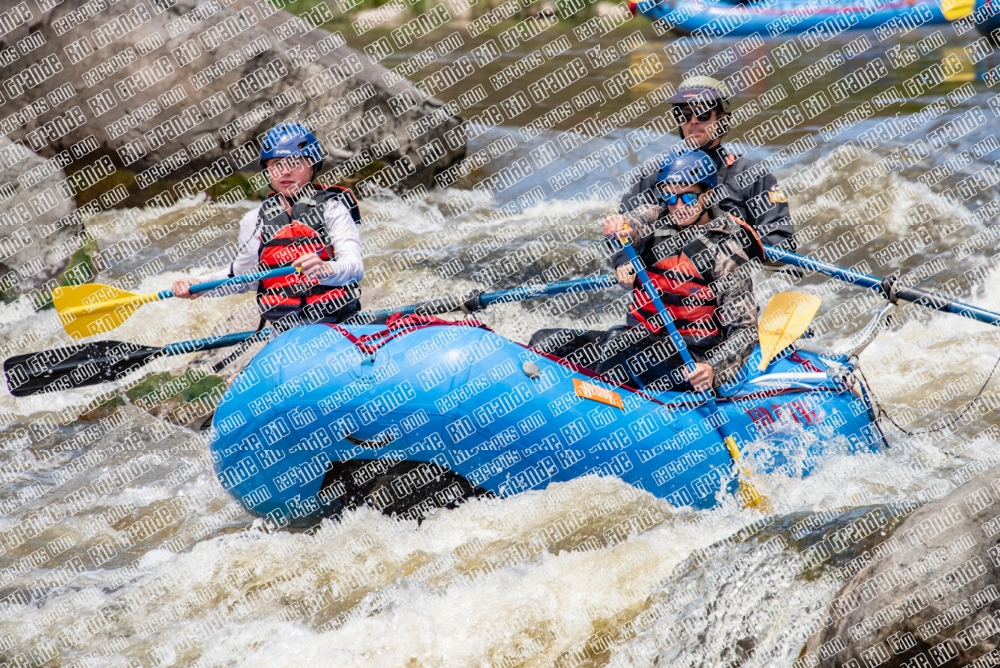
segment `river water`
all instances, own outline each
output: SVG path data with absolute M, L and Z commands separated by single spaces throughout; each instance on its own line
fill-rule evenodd
M 0 657 L 14 665 L 111 666 L 364 666 L 793 665 L 843 581 L 871 556 L 871 544 L 919 504 L 942 495 L 1000 457 L 993 387 L 966 413 L 958 412 L 985 385 L 1000 353 L 1000 341 L 986 325 L 910 307 L 861 356 L 861 368 L 885 410 L 908 430 L 944 427 L 931 433 L 906 434 L 883 420 L 890 448 L 877 454 L 831 457 L 805 480 L 772 475 L 761 481 L 776 507 L 768 518 L 730 503 L 714 511 L 681 510 L 612 478 L 591 477 L 500 500 L 480 500 L 433 514 L 422 523 L 395 521 L 363 508 L 310 532 L 270 531 L 232 502 L 214 477 L 204 436 L 152 416 L 106 386 L 24 399 L 0 398 L 0 565 Z M 490 163 L 413 203 L 389 194 L 362 202 L 369 304 L 401 304 L 476 287 L 481 272 L 535 239 L 571 229 L 573 240 L 499 279 L 494 288 L 580 275 L 607 267 L 588 251 L 599 238 L 598 220 L 616 207 L 621 176 L 673 142 L 672 135 L 656 138 L 610 167 L 571 172 L 558 190 L 547 179 L 597 151 L 642 143 L 634 131 L 667 111 L 655 104 L 604 137 L 560 134 L 589 115 L 617 113 L 715 55 L 728 75 L 768 55 L 776 67 L 742 95 L 742 101 L 778 100 L 759 119 L 803 102 L 832 81 L 881 60 L 888 76 L 750 152 L 757 159 L 773 158 L 795 141 L 799 150 L 773 163 L 797 217 L 803 248 L 880 274 L 914 272 L 924 288 L 938 288 L 987 308 L 1000 309 L 1000 276 L 988 264 L 997 242 L 975 236 L 996 224 L 997 214 L 972 215 L 997 195 L 993 185 L 949 205 L 943 193 L 998 158 L 991 90 L 982 79 L 995 57 L 972 63 L 951 27 L 926 28 L 880 43 L 872 34 L 841 34 L 785 67 L 777 66 L 776 43 L 721 40 L 671 65 L 665 55 L 683 53 L 683 45 L 645 27 L 637 47 L 552 100 L 498 126 L 474 126 L 468 152 L 506 149 Z M 143 292 L 165 288 L 175 276 L 218 267 L 245 207 L 209 209 L 203 200 L 190 200 L 169 210 L 117 211 L 89 219 L 104 245 L 146 234 L 149 245 L 99 278 L 102 282 L 151 273 L 126 287 Z M 114 336 L 152 346 L 233 329 L 232 311 L 248 324 L 249 297 L 146 304 Z M 617 322 L 600 309 L 622 293 L 613 291 L 587 300 L 507 304 L 480 316 L 495 331 L 523 342 L 540 325 L 609 326 Z M 665 67 L 639 86 L 526 140 L 517 128 L 656 52 Z M 855 290 L 809 276 L 799 287 L 823 295 L 819 340 L 834 345 L 858 330 L 879 304 Z M 35 313 L 23 299 L 0 309 L 5 356 L 69 344 L 52 309 Z M 571 48 L 544 61 L 538 75 L 584 55 L 599 39 L 578 43 L 570 30 L 558 26 L 487 65 L 484 73 L 441 96 L 469 101 L 488 76 L 563 36 Z M 549 142 L 558 148 L 554 161 L 490 199 L 472 198 L 474 184 L 516 164 L 530 164 Z M 873 98 L 929 67 L 948 62 L 948 79 L 911 100 Z M 980 113 L 988 122 L 917 157 L 906 147 L 951 122 Z M 861 52 L 797 91 L 792 84 L 801 68 L 844 49 Z M 864 516 L 882 529 L 846 549 L 831 539 L 832 532 Z M 462 110 L 471 118 L 538 79 L 532 72 Z M 863 150 L 866 133 L 888 118 L 914 123 L 903 133 Z M 447 36 L 444 29 L 383 62 L 391 68 Z M 872 115 L 837 133 L 829 123 L 867 102 Z M 756 282 L 759 300 L 790 286 L 792 280 L 771 275 Z M 469 54 L 479 42 L 465 35 L 464 44 L 412 79 Z M 198 228 L 202 249 L 183 257 L 175 249 Z M 924 174 L 950 160 L 960 171 L 931 183 Z M 182 372 L 190 357 L 160 360 L 151 370 Z M 627 26 L 604 38 L 605 47 L 636 32 Z M 196 228 L 171 223 L 204 211 Z M 886 53 L 897 42 L 916 60 L 903 66 L 904 51 Z M 374 31 L 352 45 L 361 47 L 385 33 Z M 393 260 L 406 250 L 411 261 L 404 269 Z M 736 127 L 737 138 L 760 121 Z

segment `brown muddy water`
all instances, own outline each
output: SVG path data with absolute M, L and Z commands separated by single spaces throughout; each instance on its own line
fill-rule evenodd
M 832 457 L 805 480 L 772 475 L 764 481 L 777 507 L 768 519 L 730 504 L 713 511 L 681 510 L 612 478 L 590 477 L 503 499 L 480 500 L 434 514 L 419 526 L 358 509 L 311 532 L 269 531 L 228 497 L 215 478 L 204 435 L 149 415 L 130 397 L 84 412 L 108 386 L 25 399 L 0 398 L 0 657 L 11 665 L 110 666 L 645 666 L 792 665 L 864 544 L 817 564 L 807 551 L 827 531 L 876 510 L 894 523 L 919 503 L 942 495 L 1000 456 L 1000 417 L 983 400 L 950 429 L 908 436 L 884 422 L 890 448 L 875 455 Z M 733 129 L 737 139 L 765 118 L 781 115 L 839 78 L 880 60 L 890 72 L 877 86 L 858 92 L 756 148 L 742 141 L 756 159 L 771 158 L 791 202 L 805 253 L 842 248 L 839 264 L 867 266 L 872 273 L 913 272 L 921 284 L 992 309 L 1000 309 L 1000 276 L 988 263 L 998 246 L 979 234 L 997 224 L 995 185 L 950 205 L 945 193 L 999 157 L 992 90 L 981 79 L 997 58 L 973 63 L 961 48 L 968 42 L 946 26 L 921 29 L 881 44 L 871 33 L 844 33 L 787 66 L 776 66 L 739 97 L 738 104 L 757 104 L 758 115 Z M 599 219 L 617 206 L 623 175 L 674 141 L 674 136 L 639 130 L 668 111 L 646 97 L 714 57 L 728 75 L 774 54 L 782 42 L 721 40 L 670 65 L 664 47 L 683 54 L 683 43 L 632 22 L 603 39 L 604 49 L 623 40 L 630 50 L 556 96 L 494 126 L 489 109 L 596 46 L 558 25 L 498 58 L 479 75 L 441 95 L 480 123 L 470 129 L 469 154 L 494 148 L 501 155 L 412 206 L 389 195 L 363 202 L 366 285 L 385 304 L 400 304 L 475 288 L 475 273 L 558 225 L 580 225 L 578 240 L 511 274 L 497 287 L 606 269 L 578 253 L 599 237 Z M 912 430 L 954 414 L 983 386 L 1000 353 L 1000 342 L 987 325 L 904 306 L 897 322 L 861 355 L 862 370 L 888 413 Z M 161 273 L 143 279 L 138 291 L 162 290 L 176 276 L 220 267 L 243 207 L 217 211 L 201 225 L 209 240 L 197 260 L 173 260 L 169 250 L 191 232 L 169 224 L 206 204 L 193 199 L 168 210 L 119 211 L 88 219 L 87 225 L 107 225 L 109 242 L 144 229 L 156 242 L 100 280 L 105 283 L 158 258 Z M 155 346 L 227 328 L 226 315 L 251 303 L 241 296 L 146 305 L 114 337 Z M 524 343 L 539 325 L 570 325 L 602 308 L 604 297 L 575 303 L 520 303 L 491 308 L 480 319 L 500 333 Z M 69 344 L 54 314 L 18 301 L 0 308 L 5 356 Z M 878 304 L 857 290 L 810 276 L 799 285 L 824 297 L 822 340 L 834 344 L 858 330 Z M 523 182 L 458 214 L 454 202 L 481 180 L 547 151 L 554 159 Z M 473 41 L 458 25 L 416 43 L 382 63 L 393 68 L 458 31 L 464 44 L 409 78 L 419 79 L 465 56 L 497 31 Z M 593 95 L 609 77 L 655 53 L 665 66 L 640 85 L 611 100 Z M 989 122 L 923 155 L 913 154 L 912 142 L 977 109 Z M 946 81 L 903 104 L 888 92 L 931 65 L 953 70 Z M 539 68 L 493 92 L 487 78 L 546 47 Z M 633 151 L 620 164 L 587 172 L 571 168 L 580 158 L 617 144 Z M 796 91 L 802 68 L 836 52 L 856 54 Z M 530 135 L 517 129 L 568 103 L 575 115 Z M 792 282 L 772 275 L 756 284 L 760 302 Z M 420 242 L 416 262 L 400 271 L 391 258 Z M 837 131 L 834 120 L 859 107 L 871 115 Z M 190 357 L 161 360 L 152 371 L 181 373 Z M 599 121 L 629 115 L 623 127 L 596 137 Z M 613 528 L 635 516 L 648 519 L 624 539 Z M 909 123 L 905 133 L 886 139 L 879 123 Z M 953 175 L 924 176 L 948 162 L 962 165 Z M 359 49 L 386 33 L 377 30 L 351 43 Z M 555 193 L 548 178 L 564 173 Z M 869 151 L 865 137 L 881 137 Z

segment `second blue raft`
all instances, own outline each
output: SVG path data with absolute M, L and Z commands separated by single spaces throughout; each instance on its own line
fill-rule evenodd
M 933 0 L 844 0 L 809 2 L 798 0 L 764 0 L 757 2 L 734 2 L 723 0 L 641 0 L 636 6 L 638 10 L 665 29 L 704 40 L 722 37 L 741 37 L 756 33 L 762 37 L 799 34 L 814 30 L 822 38 L 848 30 L 875 29 L 883 26 L 886 30 L 906 29 L 918 26 L 946 23 L 946 19 L 938 2 Z

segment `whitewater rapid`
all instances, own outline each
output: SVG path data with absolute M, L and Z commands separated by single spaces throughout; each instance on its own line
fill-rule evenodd
M 759 480 L 776 507 L 769 519 L 729 501 L 713 511 L 682 510 L 613 478 L 589 477 L 502 499 L 479 499 L 415 522 L 391 520 L 363 507 L 310 532 L 270 531 L 231 500 L 214 475 L 205 436 L 154 417 L 102 386 L 21 399 L 0 395 L 0 658 L 44 663 L 58 649 L 66 666 L 501 666 L 794 665 L 808 636 L 824 622 L 824 610 L 869 544 L 823 555 L 823 535 L 872 512 L 885 519 L 882 535 L 920 503 L 939 497 L 1000 457 L 994 378 L 974 408 L 958 413 L 989 379 L 1000 352 L 1000 340 L 987 325 L 903 306 L 895 323 L 860 355 L 861 368 L 882 408 L 908 431 L 944 426 L 939 432 L 908 434 L 881 420 L 890 448 L 875 454 L 831 456 L 804 479 L 774 473 Z M 544 280 L 610 270 L 591 248 L 600 241 L 599 219 L 616 208 L 620 192 L 606 185 L 656 152 L 652 147 L 605 172 L 587 175 L 555 196 L 534 202 L 530 180 L 493 199 L 473 199 L 466 180 L 406 204 L 394 194 L 362 202 L 366 307 L 377 308 L 467 292 L 478 286 L 476 276 L 532 241 L 559 234 L 564 240 L 552 252 L 507 274 L 496 288 Z M 971 213 L 960 205 L 931 224 L 919 222 L 917 207 L 941 202 L 941 188 L 990 163 L 985 157 L 937 187 L 924 186 L 916 177 L 949 157 L 931 156 L 914 169 L 877 176 L 855 194 L 849 180 L 889 155 L 890 146 L 863 154 L 846 169 L 828 172 L 790 195 L 793 212 L 823 203 L 799 229 L 816 227 L 805 253 L 835 241 L 846 230 L 840 219 L 861 199 L 892 192 L 899 198 L 872 219 L 879 245 L 899 241 L 924 226 L 934 242 L 905 260 L 910 269 L 941 259 L 941 269 L 924 275 L 922 287 L 958 285 L 956 296 L 986 308 L 1000 310 L 1000 274 L 988 268 L 972 287 L 965 273 L 992 257 L 989 246 L 959 260 L 952 251 L 994 222 L 947 227 Z M 218 228 L 195 257 L 171 261 L 168 251 L 192 232 L 171 224 L 207 204 L 200 199 L 182 201 L 170 209 L 103 212 L 85 224 L 107 226 L 106 244 L 143 232 L 156 241 L 100 280 L 110 283 L 158 258 L 163 268 L 128 288 L 140 293 L 165 289 L 175 277 L 217 270 L 247 205 L 217 209 L 199 228 Z M 254 326 L 251 295 L 145 304 L 113 337 L 152 346 Z M 615 295 L 592 300 L 508 303 L 475 316 L 504 336 L 526 343 L 535 326 L 618 325 L 605 309 Z M 52 309 L 36 312 L 25 299 L 0 306 L 0 340 L 10 355 L 71 344 Z M 862 291 L 810 276 L 799 284 L 773 274 L 756 282 L 758 302 L 790 286 L 823 295 L 822 316 L 858 299 Z M 781 166 L 777 176 L 789 180 L 874 124 L 875 118 Z M 839 260 L 885 275 L 900 264 L 880 264 L 868 243 Z M 554 174 L 603 145 L 625 138 L 625 130 L 568 152 L 548 168 Z M 863 325 L 865 311 L 820 336 L 825 345 L 840 344 Z M 159 359 L 147 371 L 182 373 L 194 356 Z M 498 126 L 470 142 L 470 153 L 516 130 Z M 548 131 L 504 157 L 513 162 L 557 135 Z M 985 127 L 953 148 L 959 150 L 989 138 Z M 757 159 L 775 154 L 776 146 L 756 151 Z M 984 92 L 966 104 L 986 104 Z

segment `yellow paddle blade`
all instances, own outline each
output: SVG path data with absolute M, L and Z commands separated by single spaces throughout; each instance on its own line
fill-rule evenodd
M 151 301 L 156 301 L 156 293 L 136 294 L 105 285 L 94 284 L 62 287 L 53 289 L 53 304 L 67 333 L 74 338 L 82 338 L 111 331 L 125 322 L 141 304 Z
M 940 5 L 944 18 L 949 21 L 954 21 L 963 18 L 972 14 L 975 8 L 975 0 L 941 0 Z
M 800 337 L 808 328 L 820 306 L 822 300 L 815 295 L 782 291 L 771 298 L 759 323 L 758 330 L 762 356 L 758 369 L 763 371 L 775 356 Z
M 734 437 L 728 436 L 723 440 L 733 460 L 737 464 L 739 493 L 746 508 L 753 508 L 765 513 L 770 513 L 774 511 L 774 506 L 767 497 L 759 492 L 751 481 L 753 472 L 745 462 L 741 464 L 742 456 Z

